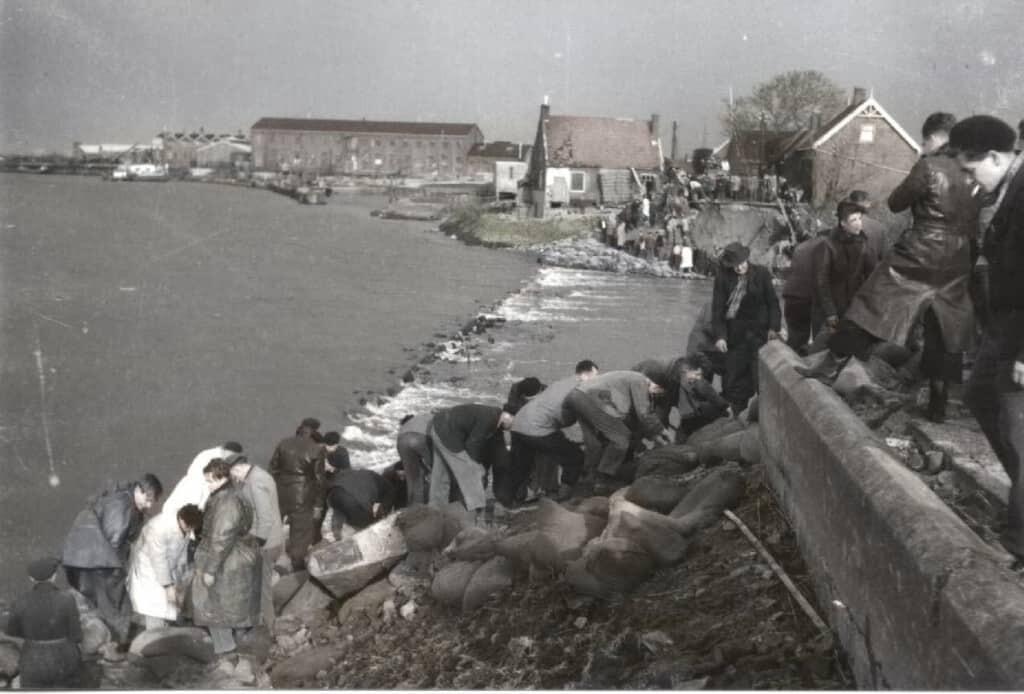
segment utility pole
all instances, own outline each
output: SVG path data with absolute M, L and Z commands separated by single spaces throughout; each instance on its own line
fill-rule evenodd
M 673 120 L 672 129 L 671 156 L 672 161 L 675 162 L 677 157 L 677 146 L 678 138 L 677 140 L 678 122 Z

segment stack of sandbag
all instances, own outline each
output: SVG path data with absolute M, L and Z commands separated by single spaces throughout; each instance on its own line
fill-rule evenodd
M 642 478 L 625 490 L 621 490 L 611 497 L 607 525 L 601 535 L 587 543 L 580 558 L 567 563 L 566 579 L 578 592 L 599 597 L 629 592 L 651 576 L 657 568 L 675 565 L 684 559 L 691 535 L 714 522 L 725 508 L 735 506 L 744 493 L 745 481 L 737 469 L 726 467 L 712 472 L 695 484 L 683 496 L 680 488 L 668 484 L 664 490 L 655 489 L 661 481 Z M 678 499 L 667 514 L 647 508 L 633 501 L 648 503 L 655 508 L 666 509 L 674 497 Z

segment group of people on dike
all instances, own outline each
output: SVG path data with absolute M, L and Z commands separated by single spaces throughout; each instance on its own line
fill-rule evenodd
M 801 353 L 827 352 L 816 366 L 797 368 L 803 375 L 830 381 L 852 356 L 865 361 L 874 356 L 898 368 L 918 353 L 921 374 L 929 383 L 928 418 L 939 423 L 946 418 L 949 384 L 961 382 L 966 355 L 974 356 L 964 398 L 1012 482 L 1003 545 L 1024 567 L 1024 492 L 1020 486 L 1024 448 L 1024 298 L 1024 223 L 1023 120 L 1016 129 L 994 116 L 978 115 L 959 121 L 950 113 L 932 113 L 922 125 L 923 155 L 887 199 L 892 212 L 911 212 L 913 222 L 888 251 L 864 193 L 856 191 L 838 204 L 836 227 L 797 246 L 783 294 L 790 346 Z

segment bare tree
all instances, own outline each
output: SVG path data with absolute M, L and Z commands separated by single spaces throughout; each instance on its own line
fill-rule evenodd
M 738 98 L 730 105 L 727 101 L 720 117 L 725 132 L 730 135 L 740 131 L 764 129 L 775 132 L 795 131 L 808 126 L 813 114 L 822 114 L 826 119 L 844 106 L 842 89 L 822 73 L 815 70 L 792 70 L 775 76 L 765 82 L 756 85 L 751 95 Z

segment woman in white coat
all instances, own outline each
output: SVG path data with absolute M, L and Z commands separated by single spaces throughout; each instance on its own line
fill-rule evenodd
M 173 512 L 164 512 L 154 517 L 143 527 L 139 539 L 133 548 L 128 575 L 129 595 L 135 612 L 145 618 L 145 629 L 159 628 L 177 619 L 179 615 L 179 601 L 178 591 L 187 568 L 187 548 L 190 535 L 201 530 L 203 514 L 195 504 L 188 504 Z

